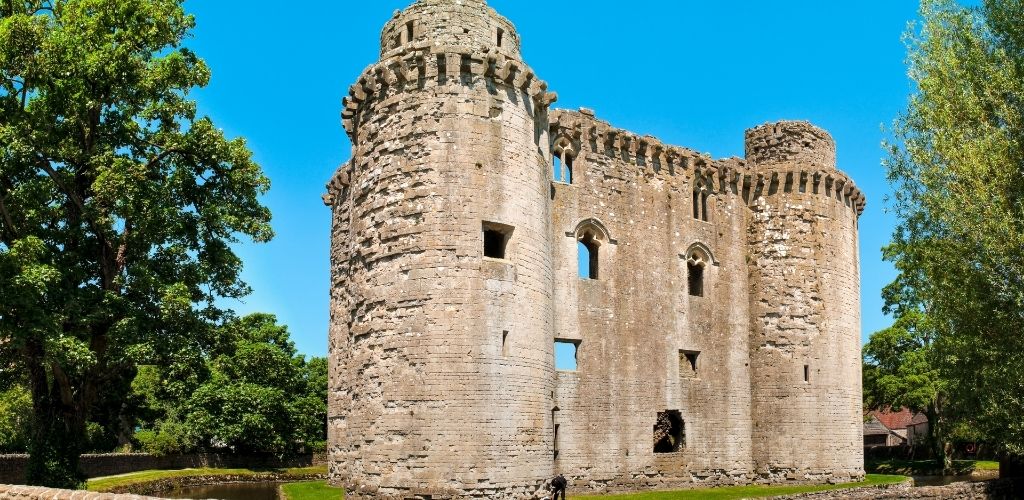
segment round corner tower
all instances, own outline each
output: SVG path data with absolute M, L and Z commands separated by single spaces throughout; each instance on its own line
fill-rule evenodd
M 836 146 L 830 134 L 808 123 L 787 121 L 763 125 L 745 132 L 746 159 L 755 177 L 747 239 L 749 253 L 751 336 L 750 344 L 754 466 L 764 479 L 811 480 L 858 478 L 863 476 L 860 329 L 860 303 L 857 220 L 864 206 L 864 197 L 849 178 L 836 168 Z
M 352 158 L 335 177 L 326 200 L 333 212 L 329 417 L 330 482 L 345 486 L 347 498 L 525 498 L 534 494 L 553 473 L 551 416 L 554 383 L 550 190 L 548 165 L 548 108 L 555 97 L 520 59 L 518 36 L 512 24 L 480 0 L 420 0 L 393 17 L 382 30 L 381 58 L 359 77 L 344 102 L 343 121 L 353 145 Z

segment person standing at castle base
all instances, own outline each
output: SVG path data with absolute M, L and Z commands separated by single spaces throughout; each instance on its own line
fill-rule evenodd
M 565 500 L 566 496 L 567 480 L 560 474 L 552 479 L 550 487 L 552 491 L 552 495 L 551 500 L 558 500 L 561 494 L 561 500 Z

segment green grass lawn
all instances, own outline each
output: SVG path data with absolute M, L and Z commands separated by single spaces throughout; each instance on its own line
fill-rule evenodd
M 96 478 L 88 480 L 87 487 L 88 491 L 96 491 L 100 492 L 123 486 L 147 482 L 169 478 L 198 476 L 235 475 L 249 476 L 270 473 L 305 474 L 327 474 L 327 466 L 310 467 L 283 469 L 253 470 L 249 469 L 223 469 L 207 468 L 172 470 L 156 470 L 144 471 L 114 476 Z
M 865 469 L 868 473 L 896 474 L 912 476 L 931 475 L 942 475 L 941 467 L 937 466 L 935 460 L 906 460 L 891 459 L 887 460 L 866 460 Z M 999 462 L 991 461 L 953 460 L 954 475 L 967 475 L 976 470 L 999 470 Z
M 284 500 L 338 500 L 344 498 L 344 493 L 341 488 L 337 488 L 327 485 L 326 481 L 316 481 L 312 482 L 302 482 L 285 484 L 281 487 L 284 494 Z
M 839 489 L 900 483 L 907 478 L 903 476 L 869 474 L 863 482 L 832 485 L 759 486 L 740 486 L 687 490 L 667 492 L 658 492 L 597 496 L 576 496 L 570 495 L 569 498 L 577 500 L 591 499 L 614 500 L 726 500 L 775 496 L 826 491 Z

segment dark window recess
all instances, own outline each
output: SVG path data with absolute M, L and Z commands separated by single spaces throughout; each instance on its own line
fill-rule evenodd
M 804 381 L 805 382 L 809 382 L 809 373 L 810 375 L 809 369 L 809 365 L 804 365 L 803 369 Z
M 701 352 L 695 351 L 680 351 L 680 361 L 679 365 L 680 375 L 684 377 L 696 377 L 698 370 L 698 359 Z
M 700 192 L 695 190 L 693 194 L 693 218 L 700 220 Z
M 704 268 L 702 265 L 692 262 L 687 262 L 688 276 L 688 291 L 690 296 L 703 297 L 704 295 Z
M 672 453 L 681 451 L 685 446 L 685 424 L 679 410 L 667 410 L 658 414 L 657 420 L 654 426 L 654 453 Z
M 502 332 L 502 356 L 508 356 L 508 341 L 509 331 L 506 330 Z
M 507 246 L 512 233 L 512 227 L 486 222 L 483 225 L 483 234 L 484 256 L 497 259 L 506 259 L 507 251 Z
M 439 84 L 445 84 L 447 81 L 447 59 L 445 54 L 438 54 L 437 58 L 438 78 Z
M 503 47 L 504 30 L 499 28 L 497 30 L 496 42 L 498 47 Z
M 472 79 L 472 61 L 471 56 L 467 55 L 462 55 L 460 62 L 460 74 L 464 84 L 469 84 Z
M 598 279 L 599 273 L 599 247 L 592 234 L 588 233 L 578 243 L 579 256 L 578 257 L 579 275 L 581 279 L 589 279 L 594 280 Z
M 408 43 L 412 41 L 414 37 L 414 21 L 409 21 L 406 25 L 406 42 Z
M 708 212 L 708 196 L 707 192 L 701 192 L 701 220 L 705 222 L 709 221 Z

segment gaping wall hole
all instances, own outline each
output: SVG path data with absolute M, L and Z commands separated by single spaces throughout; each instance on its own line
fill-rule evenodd
M 576 371 L 578 364 L 577 356 L 579 343 L 575 341 L 570 341 L 556 340 L 554 345 L 555 365 L 556 370 L 561 371 Z
M 663 412 L 659 412 L 654 427 L 654 453 L 673 453 L 681 451 L 685 446 L 685 424 L 679 410 L 667 410 Z
M 504 34 L 504 30 L 500 28 L 497 29 L 496 42 L 498 47 L 502 47 L 503 45 Z
M 483 238 L 484 256 L 489 258 L 500 259 L 506 259 L 507 251 L 507 246 L 513 231 L 513 227 L 500 224 L 488 222 L 483 222 Z
M 688 281 L 688 292 L 690 296 L 700 297 L 704 297 L 704 266 L 700 263 L 691 261 L 687 263 Z
M 680 376 L 690 378 L 695 378 L 698 374 L 698 360 L 700 353 L 699 351 L 694 351 L 680 350 L 679 365 Z
M 597 280 L 599 275 L 599 246 L 592 233 L 585 233 L 583 237 L 578 242 L 578 267 L 579 277 L 582 279 Z

